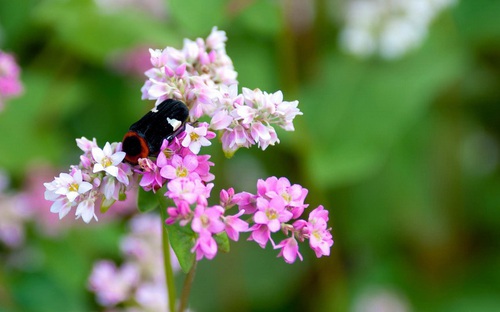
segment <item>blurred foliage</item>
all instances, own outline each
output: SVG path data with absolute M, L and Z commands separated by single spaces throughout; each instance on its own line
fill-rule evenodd
M 286 100 L 298 99 L 304 115 L 297 118 L 295 133 L 279 133 L 282 143 L 265 151 L 241 150 L 231 160 L 224 159 L 218 145 L 208 149 L 215 164 L 216 190 L 235 184 L 237 191 L 268 175 L 285 176 L 309 189 L 308 201 L 312 207 L 322 204 L 329 209 L 335 242 L 331 256 L 318 259 L 303 246 L 304 262 L 287 265 L 271 250 L 261 250 L 256 244 L 243 241 L 231 245 L 231 252 L 200 262 L 191 299 L 193 311 L 352 311 L 373 291 L 388 292 L 413 311 L 496 311 L 500 305 L 500 176 L 499 165 L 500 115 L 500 2 L 487 0 L 463 0 L 435 20 L 423 45 L 397 61 L 386 61 L 376 58 L 361 60 L 340 51 L 336 38 L 341 24 L 338 1 L 311 0 L 314 14 L 309 22 L 297 29 L 296 22 L 303 12 L 294 10 L 293 1 L 253 0 L 242 1 L 230 0 L 174 0 L 166 1 L 167 17 L 160 19 L 134 9 L 105 11 L 90 0 L 0 0 L 0 49 L 15 53 L 22 67 L 22 79 L 26 89 L 24 96 L 10 101 L 0 115 L 0 167 L 8 171 L 19 188 L 35 164 L 50 164 L 63 170 L 79 160 L 75 137 L 96 137 L 101 146 L 107 141 L 120 141 L 127 128 L 153 104 L 139 100 L 144 77 L 121 73 L 119 54 L 137 47 L 181 47 L 183 38 L 206 37 L 214 24 L 228 33 L 227 50 L 239 74 L 240 85 L 270 91 L 283 90 Z M 98 309 L 85 285 L 93 260 L 118 256 L 118 239 L 125 229 L 121 221 L 95 226 L 82 226 L 54 238 L 39 237 L 33 229 L 28 236 L 27 266 L 3 266 L 0 270 L 0 311 L 86 311 Z

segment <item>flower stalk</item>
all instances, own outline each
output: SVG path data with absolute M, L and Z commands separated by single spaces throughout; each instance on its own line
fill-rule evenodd
M 171 256 L 170 249 L 171 251 L 168 233 L 164 220 L 166 219 L 166 210 L 160 206 L 161 217 L 162 227 L 162 236 L 163 258 L 163 262 L 165 275 L 165 279 L 167 286 L 167 293 L 168 299 L 169 311 L 175 311 L 176 294 L 176 290 L 174 277 L 174 273 L 172 267 Z

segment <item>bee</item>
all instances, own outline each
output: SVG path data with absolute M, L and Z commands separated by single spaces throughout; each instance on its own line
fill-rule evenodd
M 126 153 L 125 160 L 134 165 L 138 163 L 138 159 L 150 156 L 157 156 L 159 152 L 164 139 L 171 141 L 177 135 L 182 132 L 189 114 L 189 109 L 183 102 L 172 99 L 167 99 L 146 114 L 136 122 L 132 124 L 122 140 L 122 150 Z

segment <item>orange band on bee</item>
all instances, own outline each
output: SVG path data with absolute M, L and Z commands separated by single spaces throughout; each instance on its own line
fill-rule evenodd
M 145 139 L 138 134 L 137 132 L 133 131 L 128 131 L 125 135 L 123 139 L 123 143 L 124 149 L 128 151 L 124 159 L 128 162 L 132 164 L 137 164 L 139 158 L 144 158 L 148 157 L 149 153 L 149 148 L 147 143 Z

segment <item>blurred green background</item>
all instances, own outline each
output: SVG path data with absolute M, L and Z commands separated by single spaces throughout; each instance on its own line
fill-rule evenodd
M 462 0 L 433 20 L 421 45 L 394 61 L 375 56 L 362 60 L 341 50 L 338 37 L 344 23 L 341 12 L 342 1 L 328 0 L 204 0 L 158 0 L 165 10 L 149 11 L 143 7 L 104 8 L 92 0 L 0 0 L 0 49 L 15 54 L 21 66 L 25 95 L 10 101 L 0 115 L 0 167 L 11 176 L 13 190 L 22 190 L 40 165 L 54 167 L 54 174 L 77 162 L 80 153 L 73 139 L 81 137 L 96 138 L 101 146 L 107 141 L 120 141 L 130 124 L 152 107 L 152 103 L 141 100 L 140 89 L 145 79 L 127 59 L 127 55 L 167 46 L 181 48 L 183 38 L 206 37 L 214 25 L 228 33 L 227 51 L 238 73 L 240 87 L 258 88 L 270 92 L 283 89 L 285 100 L 299 100 L 304 115 L 295 120 L 296 132 L 279 132 L 281 144 L 265 150 L 239 150 L 232 159 L 224 159 L 218 144 L 207 149 L 215 163 L 216 189 L 233 186 L 238 190 L 255 191 L 256 179 L 282 175 L 310 190 L 306 200 L 312 208 L 322 204 L 329 209 L 335 243 L 330 257 L 317 259 L 304 243 L 301 249 L 305 261 L 289 265 L 276 258 L 276 250 L 262 250 L 254 242 L 231 243 L 231 252 L 200 263 L 190 301 L 192 311 L 500 311 L 500 172 L 499 167 L 500 105 L 500 0 Z M 0 311 L 94 311 L 100 309 L 85 285 L 94 260 L 119 257 L 118 239 L 127 230 L 123 220 L 88 226 L 82 224 L 53 236 L 40 235 L 35 225 L 28 224 L 26 246 L 21 250 L 0 249 Z

